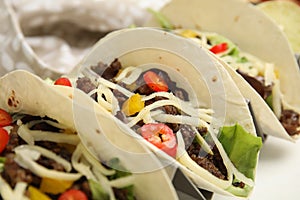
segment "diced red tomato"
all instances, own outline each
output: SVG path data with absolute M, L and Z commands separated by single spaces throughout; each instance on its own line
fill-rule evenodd
M 141 127 L 141 134 L 143 137 L 145 139 L 172 157 L 176 157 L 177 147 L 177 142 L 176 137 L 171 128 L 170 128 L 166 125 L 162 123 L 148 123 L 150 124 L 146 124 Z
M 2 127 L 10 125 L 12 122 L 12 118 L 9 113 L 2 109 L 0 109 L 0 127 Z
M 59 196 L 58 200 L 88 200 L 88 199 L 85 193 L 79 190 L 75 189 L 71 189 L 69 190 L 68 190 Z
M 215 54 L 216 54 L 226 51 L 228 48 L 228 44 L 224 42 L 225 43 L 222 43 L 215 45 L 211 48 L 210 49 L 211 52 Z
M 5 148 L 9 140 L 9 135 L 7 131 L 3 128 L 0 127 L 0 153 L 2 153 L 2 152 Z
M 153 91 L 157 92 L 164 91 L 164 92 L 168 91 L 168 86 L 164 79 L 155 73 L 156 72 L 151 71 L 147 71 L 143 76 L 144 80 L 146 83 Z
M 65 77 L 61 77 L 57 79 L 54 83 L 54 85 L 60 85 L 72 87 L 72 85 L 69 79 Z

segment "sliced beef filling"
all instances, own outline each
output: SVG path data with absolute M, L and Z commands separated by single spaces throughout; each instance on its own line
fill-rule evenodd
M 196 134 L 191 128 L 189 125 L 182 125 L 180 129 L 180 131 L 182 134 L 185 143 L 185 147 L 189 156 L 194 160 L 197 164 L 205 169 L 215 176 L 223 180 L 228 180 L 227 177 L 227 170 L 223 162 L 223 160 L 216 146 L 212 141 L 208 141 L 208 142 L 212 148 L 212 151 L 214 155 L 212 155 L 208 153 L 202 149 L 200 144 L 194 139 Z M 199 129 L 200 134 L 204 134 L 205 133 L 203 132 L 208 130 L 204 128 L 203 129 Z
M 227 177 L 227 171 L 222 159 L 222 158 L 216 146 L 214 146 L 212 150 L 214 154 L 214 155 L 209 154 L 203 150 L 198 142 L 194 142 L 188 147 L 187 152 L 189 155 L 197 164 L 205 169 L 215 176 L 223 180 L 228 180 Z
M 60 156 L 70 162 L 72 154 L 71 154 L 69 149 L 64 145 L 59 144 L 57 143 L 46 141 L 37 141 L 35 144 L 39 146 L 43 147 L 47 149 L 49 149 L 56 154 Z M 69 147 L 69 148 L 73 148 L 72 147 L 71 145 L 67 147 Z
M 76 87 L 81 90 L 87 94 L 93 90 L 97 88 L 96 87 L 89 78 L 85 77 L 79 77 L 76 82 Z M 96 93 L 91 96 L 95 101 L 97 97 L 97 94 Z
M 119 188 L 121 189 L 113 187 L 113 191 L 115 195 L 116 199 L 121 200 L 128 200 L 128 190 L 125 188 Z M 136 199 L 134 196 L 132 200 L 135 200 Z
M 187 125 L 183 125 L 180 127 L 180 131 L 182 135 L 184 141 L 185 147 L 185 149 L 188 149 L 194 140 L 195 138 L 196 133 L 191 129 L 191 126 Z
M 21 181 L 34 185 L 39 185 L 40 181 L 40 178 L 31 173 L 30 171 L 19 166 L 14 160 L 15 155 L 13 151 L 14 148 L 25 143 L 18 135 L 17 133 L 18 129 L 18 125 L 14 125 L 10 133 L 10 139 L 6 147 L 0 156 L 5 158 L 4 169 L 1 173 L 1 175 L 8 183 L 11 187 L 15 187 L 16 183 Z
M 245 183 L 241 182 L 235 182 L 234 181 L 233 186 L 241 188 L 244 188 L 245 187 Z
M 279 120 L 289 135 L 293 136 L 294 135 L 300 134 L 300 131 L 296 128 L 300 127 L 299 114 L 292 110 L 286 109 L 288 110 L 282 110 L 282 112 Z M 244 79 L 259 93 L 261 97 L 265 100 L 272 94 L 272 86 L 264 86 L 264 78 L 260 76 L 256 77 L 252 77 L 238 70 L 236 71 L 240 74 L 241 74 Z
M 236 71 L 253 87 L 264 100 L 266 100 L 272 93 L 272 85 L 266 86 L 265 87 L 265 82 L 264 77 L 260 76 L 254 77 L 250 76 L 245 73 L 244 73 L 239 70 Z
M 119 59 L 115 59 L 108 67 L 108 65 L 101 62 L 100 62 L 95 66 L 91 66 L 91 69 L 95 72 L 100 76 L 107 80 L 113 81 L 112 80 L 119 72 L 119 71 L 122 67 L 121 63 L 117 60 Z
M 14 125 L 10 133 L 10 139 L 5 149 L 1 154 L 0 156 L 5 158 L 4 169 L 1 173 L 1 175 L 7 182 L 12 188 L 14 188 L 17 182 L 25 182 L 32 185 L 37 186 L 40 184 L 41 179 L 33 174 L 32 172 L 19 166 L 14 160 L 15 155 L 13 151 L 14 148 L 21 145 L 26 144 L 18 135 L 17 130 L 18 132 L 18 126 Z
M 116 117 L 120 120 L 125 123 L 127 123 L 127 120 L 125 114 L 121 111 L 117 111 L 116 115 L 114 116 Z
M 114 89 L 116 90 L 113 90 L 113 93 L 116 98 L 118 101 L 120 107 L 122 107 L 123 103 L 129 98 L 126 96 L 118 90 Z
M 41 181 L 41 178 L 40 178 L 35 175 L 30 171 L 19 166 L 14 160 L 15 154 L 11 153 L 9 153 L 5 155 L 5 159 L 6 158 L 4 165 L 4 169 L 1 174 L 2 177 L 6 180 L 9 185 L 13 188 L 15 187 L 16 183 L 21 182 L 25 182 L 29 184 L 38 187 Z
M 292 110 L 283 110 L 281 114 L 280 121 L 284 127 L 287 132 L 292 136 L 295 135 L 300 134 L 300 130 L 298 129 L 300 126 L 300 119 L 299 114 L 295 112 Z

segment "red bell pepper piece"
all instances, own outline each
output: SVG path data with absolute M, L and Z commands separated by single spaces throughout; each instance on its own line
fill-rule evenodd
M 212 47 L 209 49 L 212 53 L 216 54 L 226 51 L 228 48 L 228 44 L 224 42 L 224 43 L 217 44 Z
M 79 190 L 75 189 L 71 189 L 64 192 L 64 193 L 59 196 L 58 200 L 88 200 L 88 199 L 85 193 Z
M 0 127 L 2 127 L 10 125 L 12 122 L 12 118 L 9 113 L 2 109 L 0 109 Z
M 171 128 L 170 128 L 166 125 L 162 123 L 148 123 L 150 124 L 146 124 L 141 127 L 141 133 L 142 137 L 169 155 L 173 157 L 176 157 L 177 147 L 177 142 L 176 137 Z
M 72 85 L 69 79 L 65 77 L 60 77 L 62 78 L 58 78 L 54 83 L 54 85 L 60 85 L 72 87 Z
M 8 143 L 10 137 L 9 136 L 8 132 L 4 129 L 0 127 L 0 153 L 2 153 L 2 152 L 5 148 Z
M 146 83 L 153 91 L 157 92 L 164 91 L 164 92 L 168 91 L 168 86 L 164 79 L 155 73 L 156 72 L 151 71 L 147 71 L 143 76 L 144 80 Z

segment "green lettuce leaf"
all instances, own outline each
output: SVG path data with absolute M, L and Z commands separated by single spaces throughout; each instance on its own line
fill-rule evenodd
M 253 179 L 254 179 L 255 170 L 257 162 L 258 154 L 262 146 L 262 139 L 251 134 L 245 131 L 241 125 L 237 124 L 233 126 L 224 127 L 220 130 L 219 139 L 229 157 L 237 169 L 247 177 Z
M 170 22 L 163 14 L 159 12 L 149 8 L 148 11 L 149 12 L 153 15 L 160 24 L 161 27 L 168 30 L 173 30 L 174 28 L 172 24 Z
M 0 157 L 0 163 L 3 163 L 4 165 L 6 158 L 4 157 Z
M 94 199 L 108 200 L 110 199 L 109 195 L 102 187 L 99 183 L 91 179 L 89 181 L 88 179 L 89 186 L 91 190 L 93 200 Z
M 131 173 L 122 166 L 120 162 L 119 158 L 112 158 L 112 159 L 108 161 L 108 166 L 112 167 L 111 168 L 116 170 L 116 173 L 108 177 L 110 181 L 111 180 L 112 180 L 127 176 L 131 175 Z
M 136 199 L 134 195 L 134 185 L 129 185 L 129 186 L 122 188 L 115 188 L 116 190 L 120 190 L 124 191 L 122 192 L 125 196 L 126 194 L 126 200 L 134 200 Z
M 212 46 L 222 43 L 227 43 L 229 51 L 228 54 L 229 55 L 233 57 L 237 58 L 237 61 L 243 63 L 249 61 L 244 57 L 240 57 L 240 51 L 239 49 L 232 41 L 225 37 L 221 35 L 216 34 L 214 35 L 210 35 L 209 34 L 208 39 Z
M 271 108 L 272 111 L 273 109 L 273 95 L 272 94 L 268 96 L 265 101 L 266 101 L 267 105 Z
M 0 172 L 2 172 L 4 167 L 4 165 L 6 158 L 4 157 L 0 157 Z

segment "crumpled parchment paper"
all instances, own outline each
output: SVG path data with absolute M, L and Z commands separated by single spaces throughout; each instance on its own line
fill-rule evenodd
M 151 16 L 147 10 L 149 8 L 158 10 L 171 0 L 73 0 L 69 1 L 63 0 L 1 0 L 0 5 L 0 76 L 10 71 L 17 69 L 25 69 L 33 72 L 44 78 L 47 77 L 53 78 L 63 74 L 69 73 L 90 48 L 102 37 L 108 32 L 133 25 L 140 26 Z

